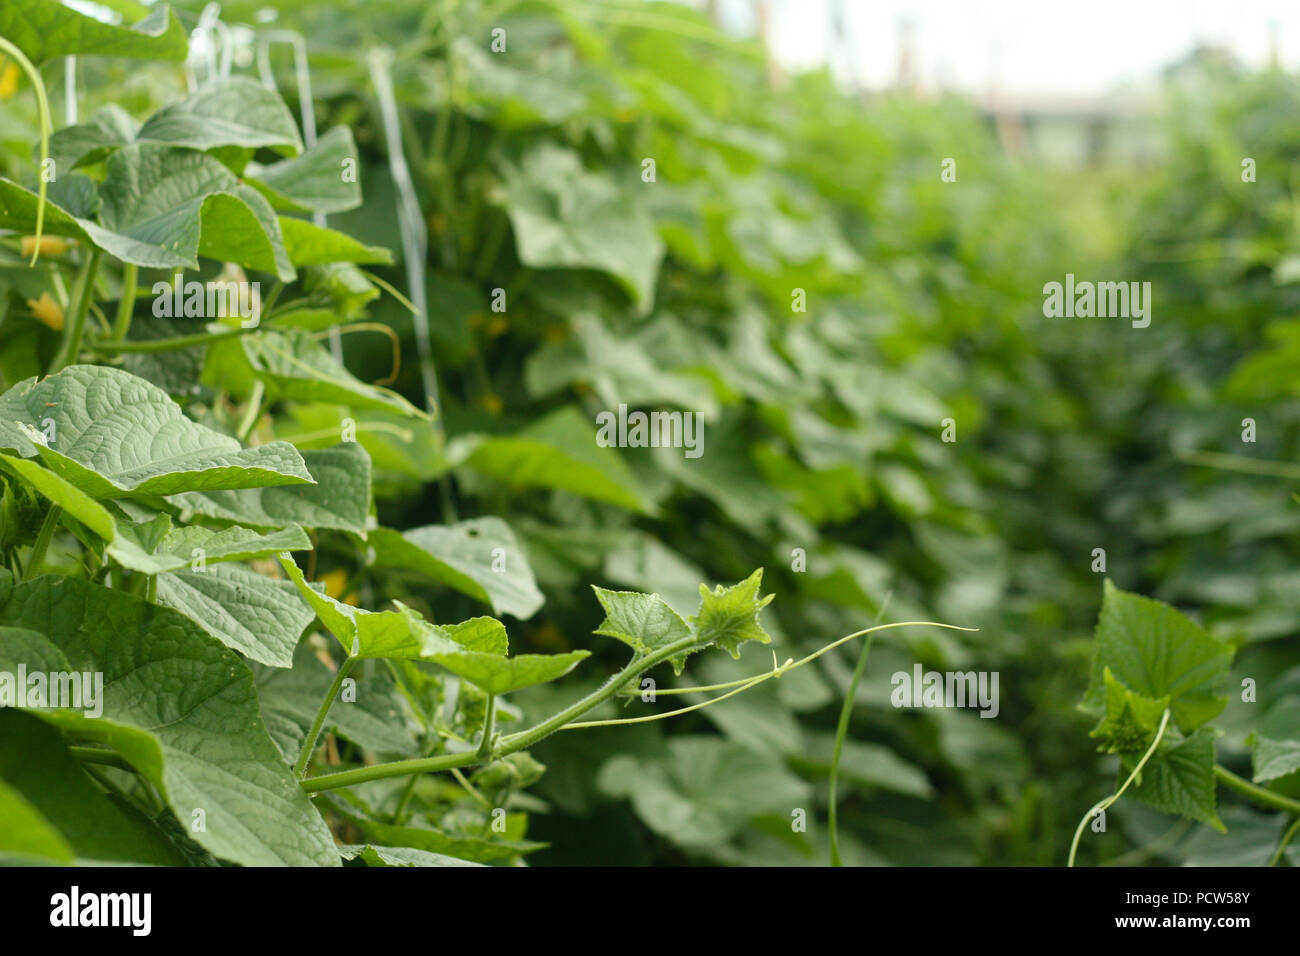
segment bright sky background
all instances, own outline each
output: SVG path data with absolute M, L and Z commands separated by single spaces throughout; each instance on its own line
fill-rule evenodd
M 1300 0 L 1007 0 L 841 0 L 848 33 L 856 52 L 849 64 L 831 55 L 830 11 L 836 0 L 772 0 L 771 42 L 778 59 L 792 67 L 813 66 L 832 59 L 841 75 L 854 68 L 859 79 L 872 88 L 891 84 L 898 70 L 900 22 L 912 22 L 914 59 L 922 85 L 985 93 L 996 76 L 1005 93 L 1092 95 L 1110 91 L 1120 84 L 1146 79 L 1202 42 L 1225 47 L 1250 64 L 1266 64 L 1275 34 L 1282 64 L 1292 70 L 1300 68 Z M 752 0 L 717 0 L 725 22 L 743 27 L 752 23 Z

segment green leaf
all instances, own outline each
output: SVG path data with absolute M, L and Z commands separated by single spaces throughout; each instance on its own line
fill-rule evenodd
M 598 446 L 595 440 L 596 427 L 574 407 L 566 405 L 513 436 L 470 436 L 459 439 L 448 449 L 448 457 L 482 474 L 514 486 L 554 488 L 572 492 L 594 500 L 607 502 L 638 513 L 653 514 L 653 506 L 647 501 L 632 474 L 614 449 Z
M 78 166 L 101 161 L 113 150 L 134 142 L 139 130 L 139 123 L 117 104 L 110 103 L 99 108 L 89 121 L 65 127 L 54 132 L 49 142 L 49 152 L 59 170 L 71 170 Z
M 1157 732 L 1165 710 L 1170 705 L 1168 696 L 1153 701 L 1131 691 L 1117 680 L 1109 668 L 1105 668 L 1106 705 L 1105 716 L 1089 734 L 1103 741 L 1103 749 L 1112 753 L 1144 752 L 1149 747 Z
M 718 585 L 711 591 L 706 585 L 700 584 L 701 605 L 690 621 L 702 645 L 717 644 L 730 652 L 733 658 L 739 658 L 741 644 L 750 639 L 769 644 L 771 639 L 758 621 L 758 613 L 773 599 L 774 594 L 759 598 L 763 569 L 759 568 L 743 581 L 729 587 Z
M 316 484 L 227 491 L 196 492 L 171 496 L 172 503 L 204 516 L 261 528 L 285 528 L 296 524 L 306 528 L 349 531 L 365 537 L 371 498 L 371 465 L 369 456 L 357 442 L 346 442 L 329 448 L 303 451 L 300 456 Z
M 474 863 L 486 863 L 501 862 L 545 848 L 548 844 L 520 839 L 512 839 L 509 830 L 499 838 L 448 833 L 431 827 L 395 825 L 361 817 L 344 808 L 337 799 L 332 802 L 344 817 L 359 827 L 366 837 L 386 844 Z
M 118 522 L 116 537 L 108 549 L 109 554 L 124 567 L 149 574 L 157 574 L 189 567 L 196 562 L 211 564 L 232 561 L 240 561 L 269 556 L 282 551 L 311 550 L 311 542 L 299 526 L 293 525 L 265 534 L 248 528 L 234 527 L 218 530 L 197 526 L 183 527 L 168 531 L 157 543 L 148 543 L 139 539 L 139 525 Z
M 279 222 L 289 260 L 296 267 L 306 267 L 340 263 L 353 263 L 386 265 L 392 263 L 393 258 L 390 250 L 380 247 L 366 245 L 341 232 L 315 225 L 309 221 L 287 217 L 280 217 Z
M 680 736 L 669 739 L 667 754 L 652 760 L 623 754 L 608 760 L 597 777 L 600 790 L 611 797 L 630 799 L 639 817 L 653 832 L 683 847 L 701 847 L 728 840 L 740 832 L 753 818 L 770 813 L 788 818 L 795 807 L 805 806 L 812 797 L 812 787 L 785 769 L 778 758 L 712 737 Z
M 645 209 L 627 193 L 619 190 L 609 178 L 587 173 L 577 153 L 545 142 L 528 153 L 519 166 L 504 171 L 504 198 L 514 232 L 520 262 L 535 268 L 584 268 L 607 272 L 626 289 L 641 312 L 648 312 L 653 302 L 654 287 L 665 248 Z
M 32 713 L 76 736 L 111 746 L 156 786 L 194 841 L 218 857 L 246 865 L 337 865 L 339 861 L 329 830 L 281 758 L 260 717 L 252 676 L 237 657 L 176 611 L 150 604 L 135 596 L 71 578 L 49 575 L 13 587 L 0 605 L 0 624 L 32 629 L 43 635 L 43 647 L 0 641 L 0 656 L 6 666 L 32 665 L 61 653 L 71 670 L 103 673 L 103 715 L 94 719 L 72 710 L 39 710 Z M 195 810 L 204 810 L 205 828 L 192 831 Z
M 286 282 L 297 277 L 285 248 L 278 219 L 265 199 L 212 156 L 194 150 L 151 143 L 136 143 L 117 150 L 108 157 L 106 178 L 99 191 L 102 205 L 99 223 L 83 218 L 78 223 L 94 244 L 123 261 L 149 268 L 173 269 L 179 267 L 198 269 L 198 255 L 274 274 Z
M 370 867 L 473 867 L 481 864 L 445 855 L 407 847 L 386 847 L 370 845 L 348 845 L 339 847 L 339 852 L 345 860 L 359 859 Z
M 500 637 L 479 618 L 450 628 L 429 624 L 412 610 L 396 602 L 398 610 L 375 612 L 351 607 L 311 589 L 297 565 L 285 555 L 279 560 L 303 597 L 350 656 L 361 658 L 402 658 L 432 661 L 490 694 L 498 695 L 559 678 L 590 654 L 584 650 L 552 655 L 521 655 L 505 658 Z
M 657 594 L 608 590 L 592 585 L 593 589 L 606 614 L 604 621 L 593 633 L 614 638 L 630 646 L 638 654 L 648 654 L 659 648 L 690 636 L 691 632 L 685 621 Z M 675 673 L 681 675 L 689 650 L 671 658 Z
M 167 6 L 159 6 L 132 27 L 114 26 L 78 12 L 54 0 L 6 0 L 0 8 L 0 33 L 36 63 L 56 57 L 72 55 L 92 55 L 181 61 L 188 56 L 188 37 L 184 28 Z
M 143 124 L 138 134 L 138 140 L 206 150 L 229 145 L 252 149 L 267 147 L 289 155 L 301 152 L 302 145 L 294 118 L 278 93 L 247 77 L 232 76 L 220 78 L 203 86 L 185 98 L 160 109 Z
M 1136 798 L 1161 811 L 1178 814 L 1206 824 L 1222 832 L 1226 829 L 1217 816 L 1214 769 L 1216 732 L 1209 728 L 1201 728 L 1190 736 L 1176 742 L 1165 739 L 1143 769 L 1139 778 L 1128 792 Z M 1121 777 L 1126 778 L 1140 758 L 1140 753 L 1122 756 Z
M 229 489 L 307 483 L 313 481 L 296 449 L 284 441 L 244 450 L 236 440 L 189 420 L 164 391 L 129 373 L 106 366 L 77 365 L 39 381 L 34 378 L 20 382 L 0 396 L 0 447 L 14 448 L 27 458 L 37 454 L 53 472 L 94 498 L 171 494 L 202 489 Z M 51 422 L 54 438 L 47 446 L 42 430 Z
M 332 683 L 334 675 L 304 640 L 293 654 L 291 669 L 252 665 L 264 719 L 286 762 L 291 764 L 298 756 L 305 738 Z M 410 754 L 416 749 L 417 741 L 408 728 L 392 681 L 380 669 L 366 676 L 356 667 L 351 673 L 356 682 L 356 701 L 336 699 L 328 712 L 325 728 L 372 752 Z
M 448 525 L 430 525 L 401 532 L 380 528 L 371 532 L 368 541 L 374 551 L 373 567 L 403 569 L 439 582 L 490 605 L 494 614 L 510 614 L 520 619 L 530 618 L 544 603 L 530 566 L 510 527 L 500 518 L 490 516 Z
M 1262 783 L 1300 770 L 1300 698 L 1289 697 L 1272 706 L 1246 740 L 1251 747 L 1255 782 Z
M 0 710 L 0 784 L 23 798 L 58 832 L 78 858 L 152 865 L 181 865 L 184 861 L 164 835 L 151 822 L 126 804 L 119 805 L 91 780 L 65 748 L 58 730 L 30 715 L 6 708 Z M 0 836 L 0 853 L 6 849 L 5 840 Z
M 924 770 L 899 756 L 887 746 L 847 738 L 843 742 L 839 766 L 840 777 L 858 787 L 870 789 L 879 789 L 923 799 L 933 796 L 934 790 Z M 829 774 L 835 742 L 834 733 L 809 735 L 805 751 L 789 756 L 795 766 L 824 775 Z
M 1203 629 L 1168 605 L 1122 591 L 1108 581 L 1096 631 L 1097 649 L 1093 664 L 1092 679 L 1083 703 L 1091 713 L 1104 714 L 1106 705 L 1106 685 L 1103 672 L 1108 668 L 1119 683 L 1151 702 L 1168 697 L 1174 723 L 1186 734 L 1221 713 L 1228 699 L 1216 693 L 1233 657 L 1232 646 L 1207 634 Z
M 279 332 L 264 329 L 259 335 L 242 337 L 241 344 L 255 374 L 265 385 L 270 398 L 329 402 L 357 408 L 372 408 L 399 412 L 410 417 L 428 419 L 429 415 L 392 390 L 362 383 L 334 358 L 324 343 L 309 333 L 298 330 Z
M 251 164 L 244 169 L 244 178 L 261 191 L 278 211 L 337 213 L 359 207 L 362 201 L 358 172 L 357 150 L 350 128 L 336 125 L 298 156 L 266 166 Z M 345 168 L 350 161 L 353 175 L 345 179 Z
M 112 516 L 101 504 L 53 471 L 32 460 L 0 455 L 0 468 L 20 478 L 33 487 L 49 500 L 106 541 L 112 541 L 115 535 L 115 524 Z
M 182 613 L 224 644 L 252 660 L 275 667 L 289 667 L 299 639 L 314 616 L 297 598 L 295 587 L 288 582 L 271 579 L 242 565 L 222 564 L 203 571 L 175 570 L 157 577 L 157 601 Z

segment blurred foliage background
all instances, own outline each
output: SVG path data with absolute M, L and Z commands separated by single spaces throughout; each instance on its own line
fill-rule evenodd
M 275 4 L 234 0 L 221 6 L 225 23 L 301 31 L 308 42 L 316 126 L 351 125 L 360 149 L 365 205 L 330 222 L 399 256 L 382 278 L 411 294 L 378 77 L 390 75 L 402 144 L 428 238 L 423 272 L 440 418 L 427 432 L 378 412 L 356 416 L 375 467 L 378 521 L 396 529 L 491 514 L 504 518 L 524 544 L 547 603 L 510 631 L 521 651 L 592 647 L 598 658 L 560 686 L 514 697 L 525 714 L 542 713 L 624 662 L 589 635 L 601 617 L 588 585 L 654 590 L 689 615 L 698 581 L 734 582 L 762 565 L 777 658 L 797 657 L 876 620 L 937 620 L 980 629 L 975 633 L 903 628 L 880 635 L 856 698 L 840 793 L 845 862 L 889 864 L 1060 864 L 1079 815 L 1110 789 L 1117 761 L 1097 754 L 1075 705 L 1085 684 L 1103 575 L 1091 569 L 1099 547 L 1118 586 L 1172 602 L 1242 647 L 1233 676 L 1257 679 L 1261 698 L 1300 688 L 1300 510 L 1296 507 L 1300 274 L 1296 185 L 1300 95 L 1294 76 L 1206 60 L 1170 77 L 1146 131 L 1161 147 L 1141 165 L 1108 159 L 1070 171 L 1004 150 L 991 123 L 959 98 L 845 94 L 826 73 L 781 76 L 758 44 L 719 33 L 702 14 L 668 4 L 379 0 Z M 857 649 L 852 645 L 735 700 L 674 721 L 554 736 L 532 751 L 548 770 L 528 791 L 529 837 L 551 843 L 531 863 L 825 863 L 829 750 Z M 1255 811 L 1226 807 L 1227 839 L 1126 802 L 1108 832 L 1084 843 L 1083 861 L 1247 862 Z M 678 449 L 595 449 L 593 416 L 617 405 L 704 413 L 704 456 L 686 460 Z M 889 676 L 918 662 L 927 669 L 1000 672 L 1001 714 L 892 708 Z M 1044 318 L 1042 286 L 1069 273 L 1081 279 L 1153 283 L 1153 322 Z M 352 547 L 321 539 L 318 568 L 374 602 L 397 596 L 446 621 L 476 612 L 469 600 L 360 565 Z M 82 69 L 82 114 L 111 99 L 140 114 L 184 91 L 182 70 L 98 61 Z M 11 382 L 42 346 L 16 262 L 0 266 L 0 357 Z M 417 402 L 423 389 L 412 313 L 385 295 L 367 309 L 403 340 L 397 388 Z M 5 171 L 27 164 L 36 129 L 30 103 L 0 83 Z M 338 421 L 334 409 L 289 405 L 278 410 L 274 434 L 303 444 Z M 347 367 L 370 382 L 390 374 L 391 349 L 381 336 L 345 336 Z M 766 650 L 751 647 L 740 661 L 701 659 L 691 679 L 717 683 L 770 668 Z M 280 90 L 299 109 L 291 60 L 281 47 L 269 58 Z M 1244 764 L 1242 734 L 1220 741 L 1221 762 Z M 790 807 L 809 809 L 807 833 L 791 832 Z M 1241 181 L 1241 158 L 1256 160 L 1257 182 Z M 1257 443 L 1241 442 L 1243 418 L 1257 422 Z M 941 181 L 943 159 L 956 159 L 956 182 Z M 954 419 L 957 441 L 940 441 L 943 419 Z M 1244 723 L 1235 696 L 1223 725 Z M 178 3 L 191 25 L 204 4 Z

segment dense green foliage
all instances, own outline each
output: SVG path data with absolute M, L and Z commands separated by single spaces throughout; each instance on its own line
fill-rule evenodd
M 1300 808 L 1300 628 L 1295 481 L 1298 284 L 1292 77 L 1209 69 L 1169 86 L 1165 159 L 1148 168 L 1066 173 L 1008 160 L 981 119 L 960 101 L 846 97 L 824 74 L 774 79 L 759 48 L 719 35 L 697 14 L 660 4 L 346 2 L 281 5 L 278 24 L 307 36 L 319 140 L 304 142 L 289 58 L 270 57 L 288 104 L 241 71 L 187 93 L 176 29 L 161 11 L 125 38 L 44 0 L 6 5 L 64 19 L 30 37 L 0 14 L 0 33 L 37 62 L 81 50 L 164 62 L 83 57 L 82 123 L 56 131 L 48 148 L 59 172 L 41 205 L 39 120 L 25 89 L 3 101 L 0 280 L 0 669 L 101 670 L 117 688 L 96 720 L 68 711 L 0 712 L 1 853 L 59 860 L 330 863 L 367 862 L 827 863 L 833 762 L 840 856 L 849 864 L 1063 864 L 1080 816 L 1140 768 L 1101 832 L 1083 827 L 1078 859 L 1259 864 L 1287 856 L 1278 842 Z M 1152 281 L 1153 322 L 1044 317 L 1042 285 L 1065 277 Z M 181 278 L 262 280 L 262 323 L 156 316 L 145 292 Z M 892 707 L 890 674 L 925 670 L 999 672 L 1000 713 Z M 597 445 L 597 414 L 624 406 L 701 414 L 704 453 Z M 880 630 L 857 682 L 858 645 L 825 646 L 879 622 L 953 624 Z M 90 829 L 39 789 L 56 778 L 102 823 Z M 743 687 L 743 693 L 668 721 L 572 727 L 656 715 Z M 222 16 L 253 24 L 263 3 L 232 0 Z M 73 239 L 32 259 L 22 235 Z M 420 216 L 404 213 L 400 142 Z M 837 718 L 852 686 L 846 738 L 837 748 Z M 413 314 L 427 301 L 427 352 Z M 204 4 L 176 4 L 188 28 Z M 341 363 L 326 330 L 343 326 Z

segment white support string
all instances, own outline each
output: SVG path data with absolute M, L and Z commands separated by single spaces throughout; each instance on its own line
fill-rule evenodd
M 77 124 L 78 120 L 77 79 L 77 60 L 76 55 L 65 57 L 64 66 L 64 73 L 65 125 L 70 126 Z
M 379 102 L 389 157 L 390 172 L 398 192 L 398 216 L 410 301 L 415 308 L 414 327 L 426 410 L 434 414 L 437 407 L 438 386 L 428 326 L 425 268 L 428 241 L 427 230 L 405 157 L 401 128 L 390 70 L 393 54 L 387 47 L 370 50 L 367 59 L 371 77 Z

